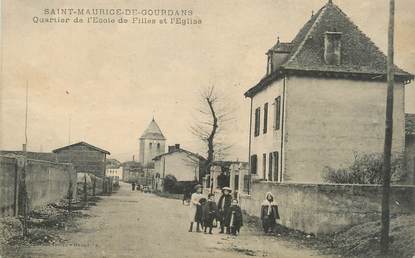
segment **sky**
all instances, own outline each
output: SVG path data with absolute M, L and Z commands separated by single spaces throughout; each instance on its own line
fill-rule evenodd
M 325 4 L 327 0 L 226 0 L 216 1 L 194 0 L 159 0 L 153 1 L 133 0 L 1 0 L 1 74 L 0 103 L 0 150 L 20 150 L 25 140 L 25 86 L 29 84 L 28 119 L 28 151 L 49 151 L 73 143 L 84 141 L 111 152 L 111 157 L 123 161 L 130 160 L 138 155 L 138 139 L 154 117 L 167 139 L 169 145 L 179 143 L 188 150 L 204 154 L 203 145 L 192 134 L 190 128 L 194 121 L 199 103 L 199 92 L 205 88 L 214 85 L 223 101 L 234 109 L 234 121 L 222 137 L 233 146 L 229 154 L 229 159 L 248 160 L 249 102 L 242 94 L 259 81 L 265 73 L 266 63 L 266 51 L 275 44 L 277 37 L 289 43 L 311 15 Z M 193 18 L 203 20 L 200 25 L 127 24 L 62 24 L 58 23 L 42 24 L 33 22 L 33 16 L 42 17 L 45 8 L 118 8 L 192 10 Z M 388 1 L 333 0 L 385 54 L 387 47 Z M 396 64 L 407 71 L 415 74 L 415 5 L 412 0 L 398 0 L 396 4 Z M 415 83 L 406 86 L 405 112 L 415 113 Z

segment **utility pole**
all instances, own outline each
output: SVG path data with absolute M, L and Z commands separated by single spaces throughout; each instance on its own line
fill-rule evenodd
M 69 114 L 68 125 L 68 145 L 72 144 L 71 143 L 71 114 Z
M 28 81 L 26 81 L 26 89 L 25 110 L 25 126 L 24 130 L 25 136 L 25 142 L 23 146 L 24 159 L 24 163 L 21 178 L 21 192 L 22 196 L 23 222 L 23 235 L 25 238 L 28 234 L 28 197 L 26 185 L 27 162 L 27 150 L 28 138 L 27 134 L 28 124 L 28 94 L 29 90 Z
M 381 239 L 380 244 L 381 252 L 384 256 L 388 253 L 389 247 L 389 238 L 390 216 L 389 203 L 390 199 L 391 155 L 392 144 L 393 126 L 393 113 L 394 91 L 394 26 L 395 4 L 395 0 L 390 0 L 389 15 L 388 42 L 387 72 L 387 92 L 386 115 L 385 140 L 384 145 L 383 178 L 382 204 L 381 225 L 382 223 L 381 232 Z

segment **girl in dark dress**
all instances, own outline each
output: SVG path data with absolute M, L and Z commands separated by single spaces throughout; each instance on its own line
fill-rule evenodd
M 243 225 L 243 219 L 242 212 L 237 200 L 233 198 L 232 203 L 227 218 L 230 229 L 230 233 L 234 235 L 239 235 L 240 229 Z
M 276 224 L 276 220 L 280 219 L 279 213 L 278 211 L 278 207 L 276 203 L 274 203 L 274 197 L 271 192 L 268 192 L 261 206 L 261 215 L 262 225 L 265 233 L 268 233 L 271 229 L 271 232 L 273 232 L 275 228 Z
M 230 230 L 229 225 L 226 220 L 226 216 L 228 215 L 230 208 L 232 200 L 231 192 L 231 188 L 227 187 L 223 187 L 222 190 L 222 195 L 219 199 L 218 203 L 219 217 L 221 230 L 220 233 L 224 233 L 224 229 L 226 226 L 226 233 L 230 234 Z
M 203 197 L 199 199 L 199 204 L 201 204 L 196 207 L 195 223 L 196 221 L 197 225 L 197 232 L 200 232 L 199 227 L 199 225 L 201 225 L 203 229 L 204 225 L 203 224 L 203 208 L 206 202 L 207 202 L 206 198 Z
M 207 228 L 209 228 L 209 234 L 212 234 L 213 223 L 215 219 L 217 219 L 219 216 L 218 208 L 214 199 L 214 194 L 210 193 L 208 196 L 208 200 L 207 201 L 203 206 L 203 219 L 204 233 L 207 233 Z

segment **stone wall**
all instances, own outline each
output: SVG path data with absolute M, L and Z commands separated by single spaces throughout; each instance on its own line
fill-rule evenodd
M 16 159 L 7 157 L 0 157 L 0 216 L 13 216 L 16 203 L 15 202 L 17 186 L 17 166 Z
M 62 199 L 67 196 L 70 182 L 72 181 L 74 186 L 76 181 L 76 173 L 71 164 L 66 164 L 35 160 L 28 160 L 26 178 L 26 185 L 30 203 L 29 208 L 35 208 L 40 207 L 48 203 Z
M 60 200 L 67 197 L 69 187 L 72 181 L 74 199 L 76 196 L 76 172 L 71 164 L 58 163 L 46 161 L 28 159 L 27 161 L 25 182 L 28 195 L 28 205 L 29 209 L 40 207 L 46 204 Z M 23 182 L 22 178 L 23 166 L 24 162 L 23 157 L 8 157 L 0 156 L 0 206 L 1 204 L 0 216 L 12 216 L 17 214 L 17 207 L 22 206 L 17 203 L 23 199 L 19 197 L 19 190 L 20 186 Z
M 380 220 L 382 187 L 378 185 L 351 185 L 329 184 L 307 184 L 256 182 L 252 184 L 252 190 L 251 195 L 240 196 L 240 200 L 241 208 L 246 211 L 249 215 L 259 216 L 260 206 L 265 196 L 265 192 L 272 192 L 278 204 L 281 218 L 281 224 L 293 229 L 315 234 L 337 232 L 349 226 L 373 220 Z M 415 186 L 392 186 L 391 191 L 391 215 L 415 213 Z

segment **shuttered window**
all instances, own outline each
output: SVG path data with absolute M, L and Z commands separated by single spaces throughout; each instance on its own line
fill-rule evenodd
M 254 134 L 255 136 L 259 136 L 260 132 L 260 107 L 258 107 L 255 111 L 255 130 Z
M 268 123 L 268 103 L 265 103 L 264 106 L 264 117 L 263 132 L 265 134 L 267 133 Z
M 251 174 L 257 174 L 257 155 L 252 155 L 251 158 Z
M 274 126 L 275 130 L 279 130 L 280 128 L 281 112 L 281 98 L 280 96 L 275 99 L 275 117 Z

